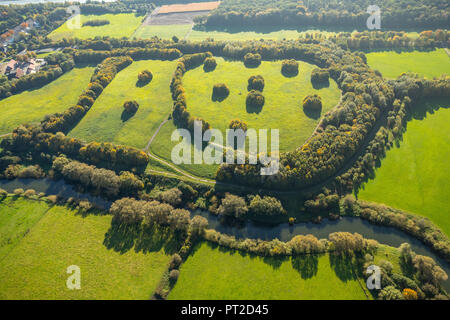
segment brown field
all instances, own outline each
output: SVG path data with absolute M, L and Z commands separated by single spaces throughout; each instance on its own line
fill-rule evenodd
M 216 9 L 219 5 L 221 1 L 217 1 L 213 2 L 204 2 L 198 3 L 182 4 L 166 5 L 162 6 L 158 12 L 158 14 L 178 13 L 183 12 L 209 11 Z

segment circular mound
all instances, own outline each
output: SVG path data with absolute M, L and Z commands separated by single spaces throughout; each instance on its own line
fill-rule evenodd
M 284 60 L 282 63 L 282 67 L 281 71 L 284 76 L 289 77 L 294 77 L 298 75 L 299 71 L 299 65 L 297 61 L 293 59 L 289 60 Z
M 144 70 L 140 72 L 139 71 L 138 78 L 138 82 L 142 84 L 146 84 L 150 82 L 153 78 L 153 74 L 148 70 Z
M 306 96 L 303 100 L 303 107 L 305 111 L 314 112 L 320 112 L 322 108 L 322 102 L 321 97 L 316 94 L 312 95 L 310 95 Z
M 209 57 L 205 59 L 203 68 L 205 72 L 210 72 L 214 71 L 217 65 L 217 63 L 215 59 L 211 57 Z
M 251 90 L 248 94 L 246 100 L 247 112 L 252 113 L 259 113 L 264 105 L 265 101 L 265 99 L 261 92 L 256 90 Z
M 213 86 L 212 99 L 214 101 L 222 101 L 226 99 L 229 95 L 230 91 L 226 84 L 222 83 L 218 83 L 220 84 L 216 84 Z
M 248 91 L 255 90 L 262 92 L 264 88 L 265 84 L 264 78 L 260 75 L 255 75 L 257 76 L 251 76 L 248 80 L 248 88 L 247 86 Z
M 136 101 L 132 100 L 130 101 L 126 101 L 123 106 L 125 111 L 130 114 L 133 114 L 137 112 L 139 108 L 139 104 Z

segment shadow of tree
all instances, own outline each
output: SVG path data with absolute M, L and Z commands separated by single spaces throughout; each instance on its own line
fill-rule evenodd
M 221 102 L 225 100 L 229 95 L 229 93 L 225 95 L 221 95 L 215 94 L 213 93 L 211 97 L 212 101 L 215 102 Z
M 177 253 L 183 241 L 183 237 L 167 228 L 159 227 L 155 225 L 145 228 L 138 224 L 128 225 L 112 221 L 111 226 L 105 235 L 103 243 L 108 249 L 112 249 L 122 254 L 127 252 L 134 247 L 135 252 L 144 252 L 142 253 L 156 252 L 163 250 L 168 254 Z
M 304 279 L 308 279 L 313 277 L 317 274 L 318 270 L 318 255 L 312 254 L 303 254 L 301 255 L 293 256 L 291 262 L 292 260 L 292 267 L 299 272 L 303 280 Z
M 330 83 L 328 79 L 326 80 L 328 81 L 320 82 L 315 82 L 317 81 L 312 82 L 312 85 L 314 89 L 319 90 L 324 88 L 328 88 L 330 85 Z
M 312 110 L 305 108 L 303 108 L 303 110 L 306 116 L 312 119 L 316 120 L 320 119 L 321 115 L 321 109 L 319 110 Z
M 152 82 L 152 80 L 146 81 L 142 81 L 138 80 L 136 83 L 136 87 L 137 87 L 141 88 Z
M 331 267 L 334 269 L 335 273 L 339 279 L 345 282 L 351 280 L 355 280 L 356 276 L 353 271 L 354 266 L 353 263 L 353 258 L 351 255 L 330 253 L 329 258 Z
M 121 118 L 122 122 L 126 122 L 127 121 L 135 115 L 135 113 L 131 113 L 125 110 L 124 109 L 121 115 Z

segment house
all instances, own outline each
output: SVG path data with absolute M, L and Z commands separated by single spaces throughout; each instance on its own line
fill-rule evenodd
M 5 74 L 7 74 L 14 70 L 16 66 L 17 62 L 16 60 L 12 59 L 6 64 Z

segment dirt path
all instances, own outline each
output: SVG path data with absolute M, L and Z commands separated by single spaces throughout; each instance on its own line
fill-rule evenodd
M 189 37 L 193 30 L 193 28 L 195 24 L 196 23 L 192 23 L 191 27 L 187 34 L 185 35 L 184 40 L 188 40 Z
M 450 58 L 450 50 L 448 48 L 444 48 L 445 51 Z
M 146 146 L 143 150 L 143 151 L 148 152 L 149 149 L 151 144 L 159 132 L 163 125 L 169 121 L 168 119 L 167 119 L 163 121 L 159 126 L 149 141 Z
M 3 138 L 8 136 L 12 134 L 13 133 L 8 133 L 6 134 L 0 135 L 0 138 Z

